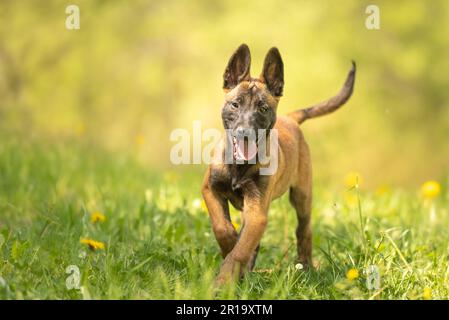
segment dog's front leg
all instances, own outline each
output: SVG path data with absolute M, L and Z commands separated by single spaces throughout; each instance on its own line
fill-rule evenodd
M 230 220 L 229 205 L 226 199 L 225 199 L 211 189 L 206 182 L 202 190 L 202 194 L 209 212 L 212 228 L 217 241 L 220 247 L 223 258 L 225 258 L 233 248 L 237 240 L 238 235 Z
M 258 195 L 256 196 L 250 195 L 244 197 L 244 205 L 243 212 L 245 223 L 239 238 L 232 251 L 227 256 L 222 265 L 218 276 L 216 280 L 217 286 L 227 282 L 235 280 L 246 271 L 247 266 L 254 254 L 256 249 L 259 244 L 267 225 L 268 201 L 265 197 Z

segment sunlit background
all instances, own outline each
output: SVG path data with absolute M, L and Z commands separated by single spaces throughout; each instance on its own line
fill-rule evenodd
M 449 93 L 449 42 L 449 1 L 439 1 L 254 1 L 97 1 L 18 1 L 2 0 L 0 4 L 0 139 L 12 136 L 38 144 L 81 143 L 116 154 L 130 153 L 149 169 L 154 171 L 203 170 L 202 166 L 174 167 L 169 160 L 169 152 L 173 144 L 168 137 L 174 128 L 192 129 L 192 121 L 201 120 L 204 128 L 221 128 L 220 110 L 222 105 L 222 75 L 229 56 L 243 41 L 251 47 L 253 76 L 259 76 L 264 56 L 271 45 L 279 48 L 285 64 L 285 88 L 278 112 L 283 113 L 318 102 L 335 94 L 342 85 L 353 59 L 357 62 L 358 70 L 354 94 L 348 104 L 333 115 L 307 122 L 302 126 L 312 152 L 315 178 L 319 181 L 340 184 L 348 172 L 360 172 L 367 186 L 375 188 L 380 185 L 407 186 L 431 179 L 441 179 L 448 175 Z M 65 8 L 71 4 L 79 5 L 82 21 L 79 30 L 67 30 Z M 380 30 L 367 30 L 365 7 L 376 3 L 380 9 Z

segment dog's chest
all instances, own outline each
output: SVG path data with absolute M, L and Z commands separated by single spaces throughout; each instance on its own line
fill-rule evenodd
M 213 190 L 221 195 L 225 198 L 229 200 L 235 208 L 239 210 L 243 210 L 245 184 L 249 179 L 244 175 L 244 171 L 233 171 L 228 168 L 224 167 L 219 167 L 221 168 L 211 170 L 210 180 L 210 184 Z

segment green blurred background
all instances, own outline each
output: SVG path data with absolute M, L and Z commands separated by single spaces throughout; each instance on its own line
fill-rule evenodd
M 265 53 L 273 45 L 280 49 L 285 65 L 285 88 L 278 112 L 283 113 L 326 99 L 339 91 L 353 58 L 359 66 L 354 95 L 346 106 L 333 115 L 307 122 L 302 126 L 312 150 L 315 177 L 320 181 L 339 184 L 348 171 L 360 172 L 367 186 L 375 187 L 381 185 L 407 186 L 431 179 L 440 179 L 448 174 L 449 94 L 449 1 L 297 1 L 217 1 L 203 0 L 181 1 L 23 1 L 1 0 L 0 5 L 0 140 L 11 136 L 38 144 L 79 143 L 116 153 L 130 153 L 152 171 L 202 171 L 202 166 L 173 167 L 169 162 L 170 132 L 177 127 L 192 130 L 192 121 L 201 120 L 204 128 L 221 128 L 222 76 L 227 60 L 237 46 L 244 42 L 251 47 L 253 76 L 259 75 Z M 81 30 L 67 30 L 65 8 L 71 4 L 79 5 L 81 15 Z M 380 30 L 365 29 L 366 6 L 374 3 L 380 7 Z

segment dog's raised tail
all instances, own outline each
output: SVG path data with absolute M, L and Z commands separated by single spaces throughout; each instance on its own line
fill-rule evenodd
M 352 94 L 354 85 L 356 70 L 356 65 L 354 61 L 352 61 L 352 67 L 347 77 L 343 87 L 337 95 L 325 101 L 319 103 L 310 107 L 298 110 L 292 112 L 287 114 L 287 115 L 295 120 L 299 124 L 303 123 L 305 120 L 317 117 L 328 114 L 336 110 L 348 101 Z

